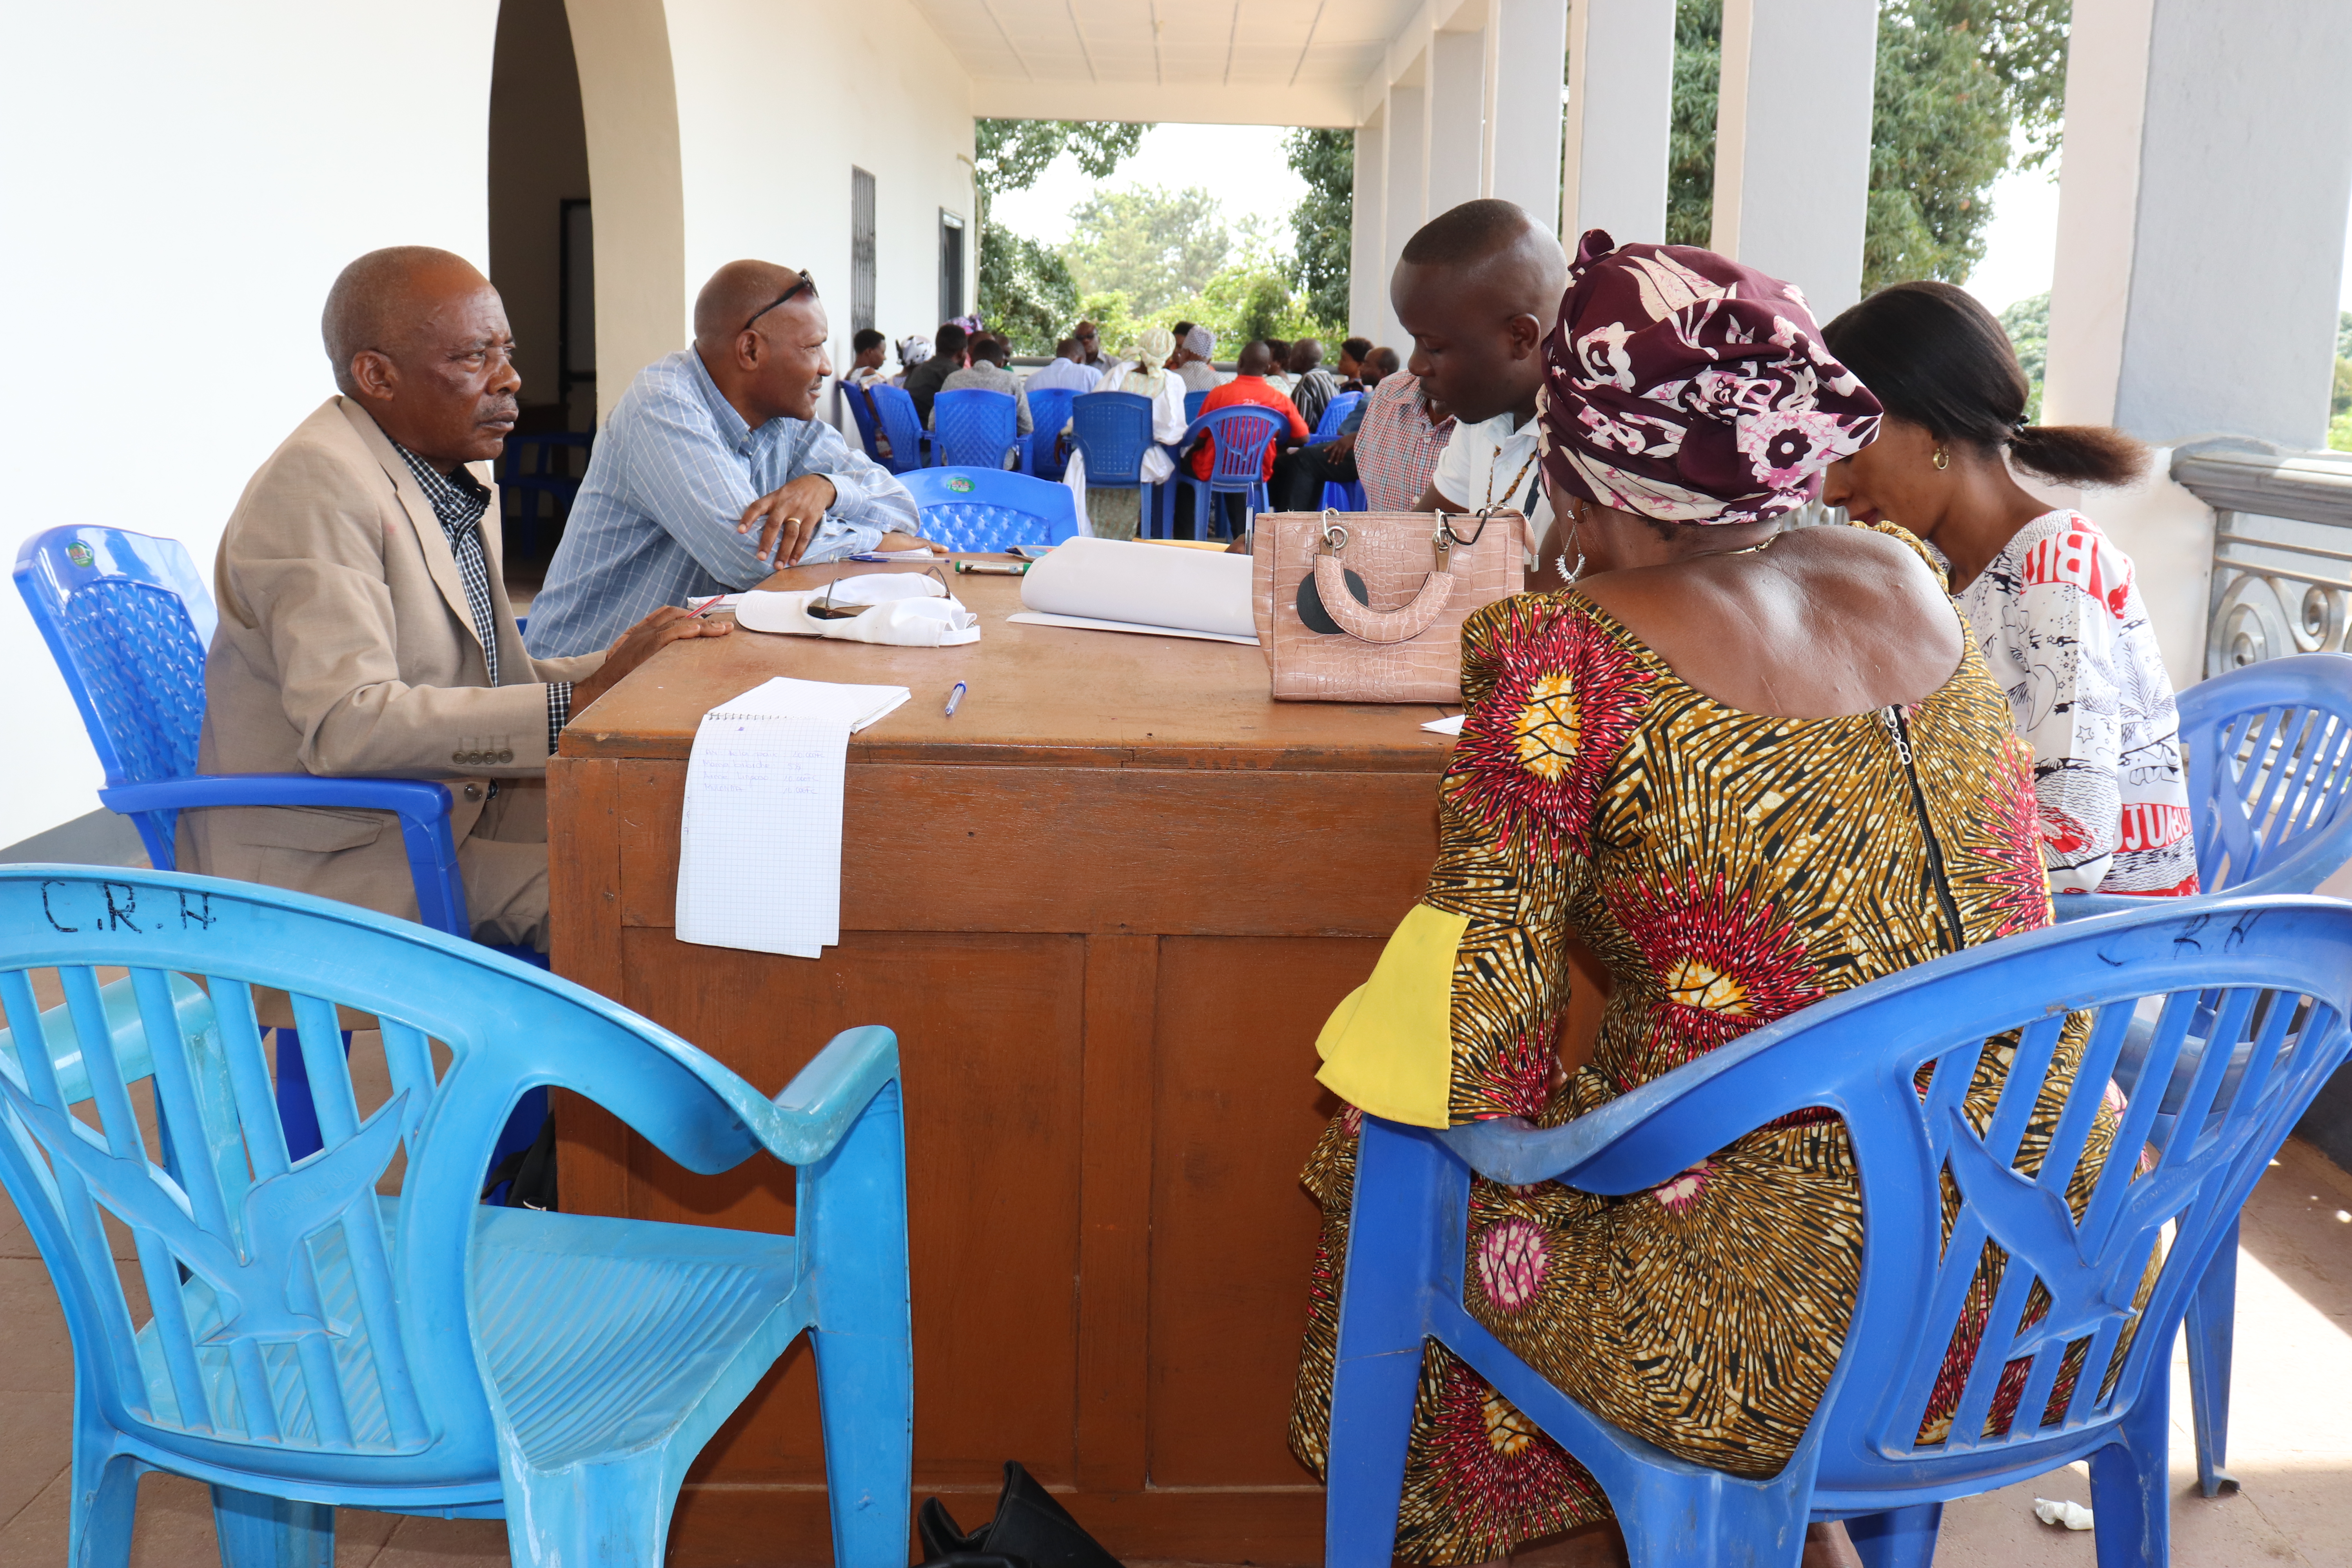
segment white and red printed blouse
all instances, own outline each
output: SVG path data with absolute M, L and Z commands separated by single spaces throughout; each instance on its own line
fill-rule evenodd
M 2174 692 L 2134 579 L 2133 563 L 2086 516 L 2058 509 L 2028 522 L 1988 567 L 1956 595 L 1994 679 L 2005 689 L 2017 730 L 2034 752 L 2034 794 L 2053 893 L 2092 891 L 2152 896 L 2187 896 L 2199 888 Z

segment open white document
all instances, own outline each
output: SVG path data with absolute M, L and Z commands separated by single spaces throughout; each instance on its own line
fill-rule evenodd
M 1080 537 L 1066 542 L 1022 578 L 1023 612 L 1007 618 L 1014 622 L 1256 644 L 1250 559 L 1245 556 L 1192 551 L 1174 551 L 1128 542 Z
M 776 678 L 706 713 L 694 740 L 685 795 L 676 918 L 676 936 L 684 942 L 813 958 L 838 941 L 843 803 L 846 738 L 909 700 L 907 688 L 830 683 Z

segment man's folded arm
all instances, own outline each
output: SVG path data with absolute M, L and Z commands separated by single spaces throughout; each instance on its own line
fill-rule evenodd
M 822 421 L 810 421 L 790 465 L 793 475 L 819 474 L 832 481 L 837 497 L 828 515 L 845 521 L 910 534 L 920 534 L 919 510 L 903 484 L 884 467 L 847 445 L 838 431 Z
M 726 448 L 706 422 L 692 416 L 681 403 L 658 398 L 639 408 L 623 431 L 607 431 L 608 442 L 617 436 L 626 444 L 626 481 L 638 501 L 710 576 L 733 592 L 755 588 L 774 572 L 774 565 L 759 558 L 757 532 L 738 532 L 743 514 L 758 498 L 739 457 Z

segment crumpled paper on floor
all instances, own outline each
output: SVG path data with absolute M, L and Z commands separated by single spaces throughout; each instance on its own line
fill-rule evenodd
M 2091 1531 L 2094 1526 L 2093 1510 L 2070 1500 L 2036 1498 L 2032 1506 L 2036 1517 L 2044 1524 L 2062 1524 L 2070 1531 Z

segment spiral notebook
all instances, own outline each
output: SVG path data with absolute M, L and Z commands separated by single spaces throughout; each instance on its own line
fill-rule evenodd
M 705 713 L 693 743 L 685 794 L 675 927 L 679 941 L 810 958 L 838 942 L 843 806 L 846 739 L 908 700 L 908 688 L 814 682 L 778 677 Z

